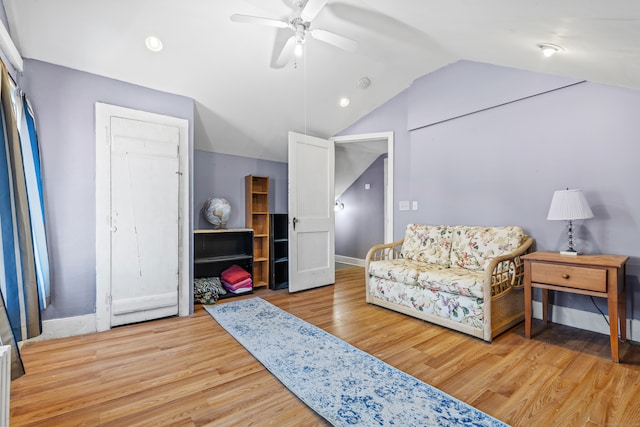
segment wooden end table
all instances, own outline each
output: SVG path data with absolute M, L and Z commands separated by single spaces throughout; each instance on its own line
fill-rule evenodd
M 619 362 L 618 341 L 618 329 L 622 341 L 626 341 L 626 303 L 625 280 L 625 266 L 629 257 L 614 255 L 563 255 L 557 252 L 533 252 L 522 257 L 524 264 L 525 331 L 526 338 L 531 338 L 532 306 L 532 288 L 540 288 L 542 292 L 543 323 L 548 324 L 548 291 L 552 290 L 601 297 L 608 300 L 608 308 L 610 328 L 611 355 L 614 362 Z

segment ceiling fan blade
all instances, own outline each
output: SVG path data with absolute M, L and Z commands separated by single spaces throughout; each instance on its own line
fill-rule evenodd
M 296 46 L 296 41 L 295 36 L 291 36 L 287 41 L 283 47 L 281 52 L 276 61 L 276 65 L 281 68 L 287 65 L 290 59 L 294 54 L 295 44 Z
M 325 6 L 328 0 L 308 0 L 307 4 L 304 7 L 301 12 L 301 17 L 305 22 L 309 22 L 313 20 L 324 6 Z
M 342 49 L 349 52 L 355 52 L 358 47 L 358 42 L 348 38 L 336 34 L 325 30 L 318 29 L 314 29 L 309 31 L 312 36 L 316 39 L 333 45 Z
M 279 28 L 288 28 L 289 24 L 284 21 L 266 18 L 247 15 L 235 14 L 230 16 L 230 20 L 234 22 L 256 24 L 269 26 Z

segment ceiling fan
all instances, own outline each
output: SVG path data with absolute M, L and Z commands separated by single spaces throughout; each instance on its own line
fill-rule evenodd
M 294 35 L 289 38 L 283 47 L 276 62 L 279 67 L 284 67 L 294 55 L 300 57 L 303 52 L 303 45 L 308 35 L 316 39 L 340 48 L 349 52 L 355 52 L 358 46 L 358 42 L 332 32 L 320 29 L 312 29 L 311 24 L 313 20 L 323 8 L 326 4 L 328 0 L 294 0 L 294 5 L 296 9 L 286 21 L 282 20 L 238 14 L 231 15 L 230 19 L 234 22 L 257 24 L 281 28 L 289 28 L 294 31 Z

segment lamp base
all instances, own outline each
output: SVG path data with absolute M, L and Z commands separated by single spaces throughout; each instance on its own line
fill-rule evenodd
M 563 255 L 577 256 L 578 254 L 578 252 L 574 251 L 560 251 L 560 254 Z

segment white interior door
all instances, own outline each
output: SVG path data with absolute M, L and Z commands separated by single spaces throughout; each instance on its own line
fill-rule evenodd
M 118 325 L 174 315 L 188 315 L 190 310 L 189 250 L 190 246 L 188 158 L 188 120 L 103 104 L 96 102 L 96 329 L 100 331 Z
M 179 131 L 177 127 L 113 117 L 111 121 L 111 320 L 112 326 L 174 315 L 178 314 L 178 225 L 179 163 L 178 159 Z
M 334 200 L 334 142 L 293 132 L 289 132 L 288 172 L 289 186 L 289 291 L 294 292 L 335 283 Z

